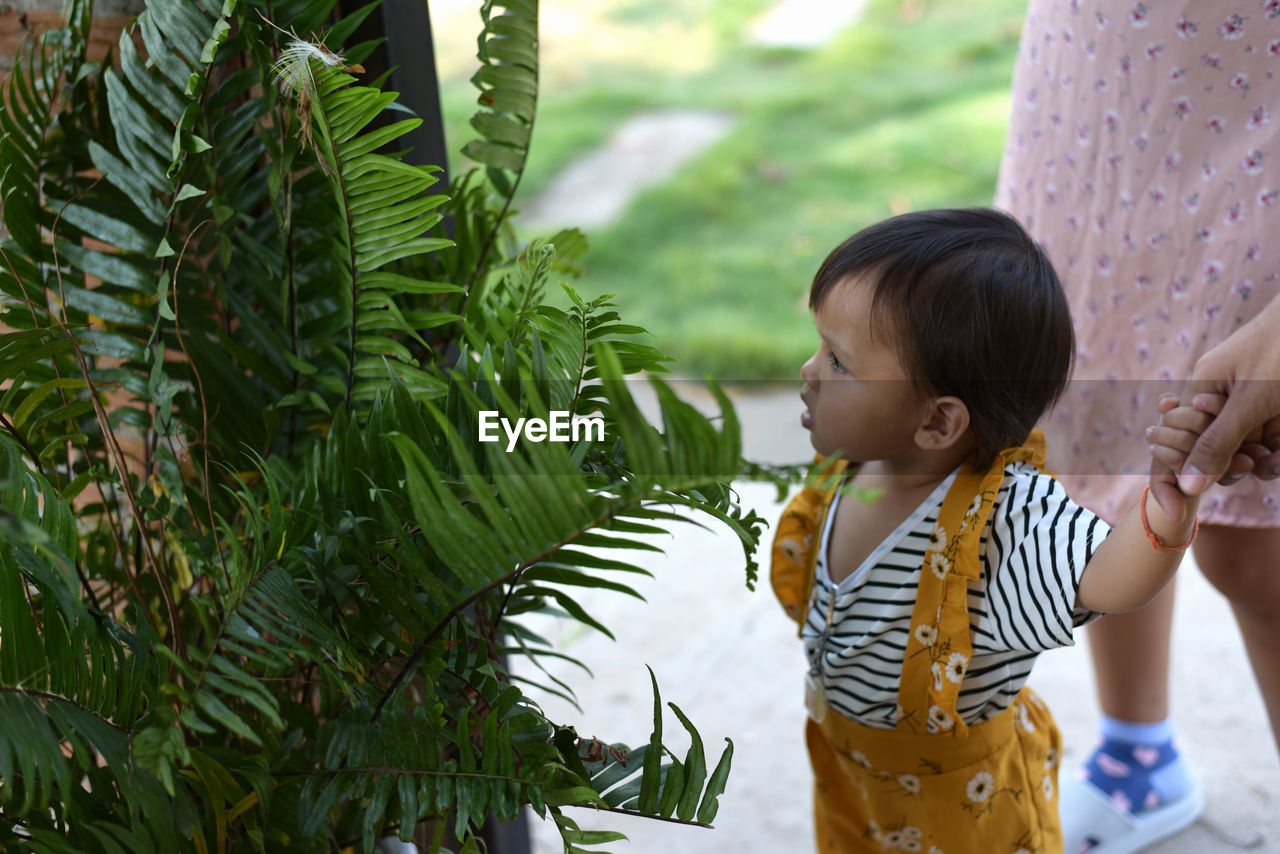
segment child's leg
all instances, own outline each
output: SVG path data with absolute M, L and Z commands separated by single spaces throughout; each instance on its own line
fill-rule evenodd
M 864 828 L 854 819 L 865 817 L 856 806 L 862 802 L 862 794 L 856 791 L 841 766 L 837 755 L 819 726 L 811 720 L 806 722 L 806 741 L 815 778 L 814 795 L 814 821 L 817 854 L 838 854 L 857 850 L 863 845 L 872 844 L 864 835 Z
M 1266 707 L 1273 736 L 1280 745 L 1280 528 L 1244 528 L 1220 526 L 1202 526 L 1195 550 L 1195 557 L 1205 576 L 1230 602 L 1241 631 L 1252 668 Z

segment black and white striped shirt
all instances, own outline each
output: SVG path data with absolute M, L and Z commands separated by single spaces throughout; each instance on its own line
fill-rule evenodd
M 1072 628 L 1100 615 L 1074 607 L 1075 594 L 1084 566 L 1111 529 L 1103 520 L 1071 501 L 1058 481 L 1024 462 L 1006 465 L 1005 477 L 981 536 L 982 573 L 979 580 L 970 584 L 968 601 L 973 655 L 961 686 L 956 710 L 968 724 L 988 719 L 1008 706 L 1026 681 L 1037 655 L 1044 650 L 1072 644 Z M 832 628 L 824 649 L 820 649 L 833 589 L 826 562 L 834 504 L 822 532 L 813 597 L 802 634 L 810 663 L 818 666 L 827 703 L 845 716 L 871 727 L 894 728 L 902 663 L 923 560 L 943 500 L 954 478 L 954 472 L 852 573 L 836 586 Z

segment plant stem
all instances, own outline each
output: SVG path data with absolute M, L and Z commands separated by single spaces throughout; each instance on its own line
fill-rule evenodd
M 78 340 L 67 326 L 65 319 L 55 313 L 50 315 L 54 322 L 71 343 L 73 352 L 90 397 L 110 458 L 116 467 L 129 511 L 133 517 L 140 544 L 153 571 L 169 617 L 171 633 L 176 654 L 186 659 L 186 647 L 176 606 L 161 564 L 146 533 L 148 527 L 132 485 L 130 470 L 108 415 L 94 386 L 86 358 Z M 61 305 L 66 306 L 66 300 L 56 244 L 57 228 L 61 217 L 60 211 L 51 228 L 52 249 Z M 71 204 L 74 197 L 66 203 Z
M 286 189 L 284 211 L 286 237 L 286 269 L 288 293 L 286 309 L 290 332 L 290 349 L 296 359 L 300 359 L 297 293 L 295 262 L 295 241 L 292 212 L 293 176 L 291 171 L 285 175 Z M 290 419 L 287 433 L 286 456 L 292 458 L 297 426 L 297 407 L 290 410 Z M 300 388 L 301 374 L 295 364 L 293 368 L 292 389 L 295 393 Z
M 509 582 L 514 582 L 526 569 L 551 557 L 558 551 L 576 541 L 578 537 L 625 513 L 634 507 L 645 505 L 645 497 L 639 496 L 612 508 L 606 513 L 589 521 L 554 545 L 535 557 L 519 565 L 511 572 L 503 575 L 467 596 L 447 612 L 418 644 L 376 705 L 371 720 L 377 721 L 384 706 L 425 652 L 429 644 L 442 633 L 451 621 L 475 602 Z M 661 500 L 651 499 L 651 503 L 662 504 L 682 503 L 673 499 L 671 493 L 680 488 L 679 484 L 669 484 L 664 488 Z M 693 483 L 687 488 L 693 488 L 704 483 L 699 479 L 693 479 Z M 501 619 L 500 612 L 495 618 L 495 626 Z
M 16 428 L 3 413 L 0 413 L 0 423 L 14 438 L 22 447 L 32 460 L 38 471 L 43 472 L 43 468 L 36 451 L 27 442 L 21 435 Z
M 348 361 L 345 388 L 344 408 L 348 414 L 351 410 L 352 393 L 354 382 L 354 364 L 356 357 L 357 327 L 359 315 L 358 303 L 360 291 L 355 244 L 354 225 L 350 212 L 348 191 L 336 143 L 333 139 L 331 126 L 319 95 L 312 102 L 314 110 L 321 122 L 324 130 L 323 136 L 333 157 L 333 175 L 341 195 L 341 209 L 346 228 L 346 234 L 350 268 L 351 312 Z M 323 156 L 317 151 L 323 164 Z

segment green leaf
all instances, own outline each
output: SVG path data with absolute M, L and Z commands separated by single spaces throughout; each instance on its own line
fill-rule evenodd
M 181 146 L 182 150 L 188 153 L 196 154 L 211 150 L 212 146 L 208 141 L 197 135 L 193 134 L 186 134 L 181 137 Z
M 645 814 L 653 814 L 657 811 L 661 768 L 662 744 L 662 705 L 655 674 L 648 668 L 652 684 L 654 699 L 654 725 L 647 751 L 644 757 L 641 786 L 638 804 L 638 811 Z
M 370 132 L 343 147 L 341 153 L 344 162 L 352 161 L 361 155 L 375 151 L 379 148 L 399 138 L 420 125 L 423 120 L 416 118 L 399 121 Z
M 194 698 L 194 702 L 210 719 L 254 744 L 261 747 L 261 741 L 258 735 L 236 714 L 219 699 L 209 691 L 199 691 Z
M 54 392 L 60 390 L 76 390 L 85 388 L 86 384 L 81 377 L 61 377 L 45 381 L 36 388 L 28 393 L 23 401 L 14 412 L 12 418 L 12 425 L 17 428 L 22 428 L 26 421 L 47 398 Z
M 679 761 L 673 760 L 671 764 L 665 767 L 662 783 L 662 791 L 656 814 L 664 818 L 668 818 L 672 816 L 681 800 L 682 795 L 685 790 L 685 770 Z
M 132 257 L 112 252 L 91 250 L 65 240 L 57 240 L 58 254 L 79 269 L 106 282 L 144 293 L 154 292 L 155 287 L 154 278 L 148 270 L 136 263 Z
M 404 774 L 397 778 L 397 789 L 400 806 L 400 828 L 399 837 L 401 841 L 410 842 L 413 838 L 413 829 L 417 822 L 419 815 L 419 805 L 416 782 L 411 775 Z
M 697 821 L 704 824 L 710 824 L 714 819 L 719 807 L 718 798 L 724 791 L 730 769 L 733 752 L 733 742 L 726 737 L 727 746 L 710 777 L 697 812 Z
M 524 572 L 522 577 L 523 581 L 541 581 L 589 588 L 608 589 L 629 595 L 644 602 L 644 597 L 632 588 L 626 585 L 581 572 L 564 568 L 536 566 Z
M 691 737 L 691 745 L 684 764 L 685 776 L 685 786 L 679 800 L 677 811 L 678 818 L 683 821 L 688 821 L 694 818 L 706 776 L 704 749 L 701 737 L 689 719 L 674 703 L 669 703 L 671 707 Z
M 479 140 L 473 140 L 465 145 L 462 150 L 464 154 L 477 162 L 497 168 L 518 171 L 522 170 L 524 162 L 524 152 L 511 146 Z
M 141 325 L 146 323 L 148 319 L 147 313 L 136 305 L 111 295 L 99 289 L 90 290 L 77 287 L 68 287 L 65 292 L 66 304 L 89 315 L 109 322 L 130 325 Z
M 533 97 L 537 95 L 537 72 L 523 66 L 506 64 L 501 65 L 483 64 L 472 79 L 498 90 L 512 91 Z
M 585 783 L 591 778 L 579 755 L 576 734 L 572 728 L 563 727 L 556 730 L 553 738 L 556 747 L 560 754 L 561 759 L 569 770 L 575 774 Z
M 552 789 L 547 789 L 543 791 L 544 802 L 550 806 L 579 805 L 592 805 L 602 803 L 597 793 L 591 788 L 584 786 L 575 786 Z
M 86 234 L 102 242 L 135 252 L 151 255 L 156 250 L 156 240 L 138 228 L 128 223 L 121 217 L 98 211 L 86 204 L 72 203 L 61 206 L 50 200 L 55 210 L 59 212 L 62 219 L 80 229 Z
M 231 23 L 224 17 L 218 20 L 213 32 L 203 47 L 199 59 L 202 64 L 212 63 L 217 49 L 225 40 L 230 31 Z
M 129 199 L 151 223 L 159 224 L 163 222 L 165 217 L 165 208 L 155 196 L 154 189 L 168 190 L 162 183 L 158 188 L 146 172 L 128 164 L 95 141 L 90 141 L 89 150 L 95 167 L 103 173 L 106 179 L 125 193 Z
M 526 148 L 529 142 L 530 130 L 529 126 L 507 116 L 485 112 L 477 112 L 470 121 L 473 127 L 489 141 L 521 148 Z
M 576 830 L 564 830 L 563 835 L 564 839 L 576 845 L 599 845 L 611 842 L 627 840 L 626 834 L 616 831 L 608 831 L 594 830 L 590 831 Z
M 176 316 L 168 303 L 168 293 L 170 281 L 170 271 L 165 270 L 159 278 L 157 295 L 158 299 L 158 311 L 160 316 L 165 319 L 171 321 L 176 320 Z
M 174 199 L 175 203 L 191 198 L 203 196 L 207 191 L 193 184 L 188 183 L 181 186 Z

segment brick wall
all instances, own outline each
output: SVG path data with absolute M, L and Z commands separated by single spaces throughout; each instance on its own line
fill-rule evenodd
M 5 78 L 19 49 L 43 29 L 57 25 L 61 20 L 62 0 L 0 0 L 0 80 Z M 94 7 L 94 18 L 90 33 L 89 56 L 91 60 L 101 59 L 116 43 L 121 31 L 131 18 L 144 8 L 146 0 L 96 0 Z

